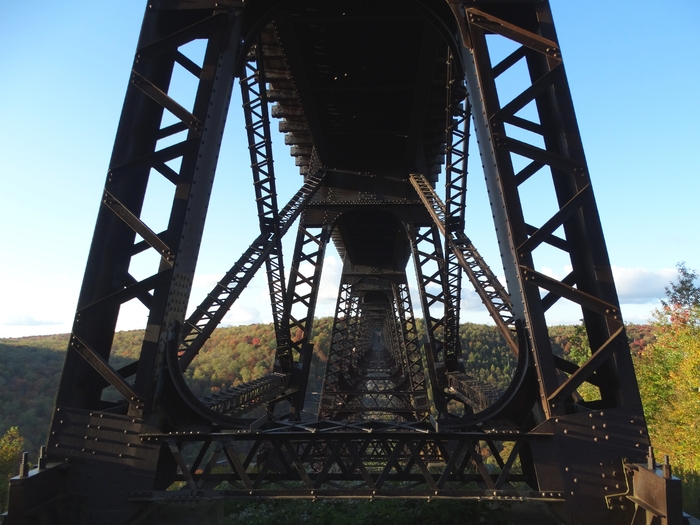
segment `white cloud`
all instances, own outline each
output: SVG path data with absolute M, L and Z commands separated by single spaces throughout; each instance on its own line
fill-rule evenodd
M 30 316 L 23 315 L 23 316 L 14 315 L 2 323 L 4 326 L 19 327 L 51 326 L 61 325 L 64 322 L 60 321 L 53 321 L 39 320 L 34 318 Z
M 467 284 L 466 287 L 464 285 L 461 294 L 461 309 L 474 312 L 475 311 L 486 311 L 485 307 L 481 299 L 471 285 L 472 284 Z M 466 281 L 463 277 L 463 282 Z
M 663 298 L 665 293 L 665 288 L 677 277 L 677 270 L 668 268 L 654 271 L 643 268 L 626 268 L 614 266 L 612 268 L 619 298 L 621 304 L 647 304 L 658 303 L 659 299 Z
M 221 325 L 239 325 L 256 324 L 266 322 L 272 322 L 268 319 L 263 320 L 261 313 L 258 309 L 253 306 L 241 304 L 237 302 L 231 308 L 222 321 Z
M 613 266 L 613 273 L 624 319 L 629 322 L 640 323 L 647 323 L 652 316 L 652 312 L 664 296 L 666 287 L 677 278 L 677 270 L 672 268 L 666 268 L 658 270 L 651 270 L 639 267 L 635 268 L 628 268 Z M 471 320 L 478 322 L 488 322 L 488 315 L 480 315 L 486 311 L 478 296 L 469 285 L 465 285 L 462 292 L 462 321 Z M 567 301 L 560 301 L 547 312 L 547 320 L 549 324 L 567 324 L 578 323 L 582 315 L 579 305 Z M 556 279 L 571 272 L 570 265 L 562 268 L 541 267 L 539 271 Z
M 541 266 L 543 267 L 539 268 L 539 272 L 551 278 L 559 280 L 563 278 L 563 276 L 561 275 L 553 269 L 549 267 L 545 266 Z

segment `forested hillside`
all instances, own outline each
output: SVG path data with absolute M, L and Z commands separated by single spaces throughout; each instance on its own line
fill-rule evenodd
M 700 512 L 696 497 L 700 492 L 699 462 L 697 453 L 700 406 L 696 372 L 700 355 L 700 307 L 677 306 L 672 303 L 660 310 L 656 322 L 650 325 L 627 325 L 627 334 L 634 356 L 651 434 L 659 453 L 670 454 L 684 480 L 684 509 L 696 515 Z M 45 444 L 56 391 L 68 341 L 68 334 L 0 340 L 0 434 L 7 443 L 8 454 L 14 457 L 20 449 L 29 450 L 34 461 L 39 447 Z M 199 396 L 265 375 L 272 370 L 275 345 L 273 326 L 268 324 L 218 328 L 185 374 L 192 390 Z M 465 366 L 475 376 L 498 387 L 505 387 L 513 372 L 515 360 L 494 326 L 466 323 L 459 327 Z M 314 417 L 325 369 L 325 356 L 330 343 L 332 318 L 316 319 L 313 337 L 314 351 L 304 419 Z M 588 351 L 582 326 L 561 325 L 548 328 L 554 353 L 578 362 Z M 117 368 L 138 356 L 143 331 L 127 331 L 116 333 L 111 360 Z M 7 465 L 17 464 L 17 458 L 8 458 Z M 690 432 L 678 432 L 677 428 L 687 428 Z M 419 321 L 419 333 L 425 334 Z
M 15 426 L 19 427 L 22 435 L 26 437 L 32 454 L 36 454 L 39 446 L 45 443 L 56 391 L 64 358 L 65 349 L 68 342 L 68 335 L 60 335 L 45 337 L 32 337 L 17 339 L 0 339 L 0 433 L 4 434 L 9 428 Z
M 0 435 L 16 425 L 26 442 L 27 449 L 34 456 L 40 445 L 45 444 L 55 394 L 68 341 L 68 334 L 11 339 L 0 339 Z M 200 397 L 218 389 L 230 387 L 270 373 L 274 359 L 275 341 L 273 328 L 270 323 L 218 328 L 185 374 L 194 393 Z M 494 326 L 466 323 L 460 329 L 465 365 L 470 372 L 482 380 L 502 388 L 507 386 L 516 362 Z M 325 359 L 331 336 L 332 318 L 316 319 L 313 336 L 314 350 L 306 408 L 307 418 L 314 414 L 325 368 Z M 116 334 L 111 360 L 116 367 L 137 358 L 143 331 L 125 331 Z M 550 328 L 553 347 L 561 355 L 568 355 L 575 347 L 577 326 L 555 326 Z M 633 350 L 643 349 L 652 337 L 649 325 L 628 325 L 628 334 Z M 423 334 L 422 323 L 418 323 L 419 332 Z
M 648 325 L 627 325 L 627 335 L 632 352 L 650 434 L 658 456 L 670 454 L 675 473 L 684 479 L 684 510 L 699 516 L 700 474 L 700 379 L 700 290 L 697 274 L 680 263 L 678 281 L 670 285 L 653 322 Z M 45 444 L 54 400 L 68 339 L 68 334 L 0 340 L 0 436 L 0 465 L 7 474 L 18 461 L 18 450 L 29 450 L 34 458 L 40 445 Z M 275 346 L 273 325 L 259 324 L 217 329 L 185 374 L 193 391 L 200 396 L 268 374 L 272 369 Z M 516 363 L 494 326 L 465 323 L 460 328 L 464 362 L 468 371 L 482 380 L 502 388 L 507 385 Z M 332 318 L 316 319 L 313 336 L 314 350 L 305 414 L 308 419 L 314 415 L 325 368 L 325 358 L 331 338 Z M 551 343 L 555 353 L 577 363 L 583 362 L 590 354 L 583 325 L 549 327 Z M 129 331 L 116 333 L 111 361 L 115 367 L 137 358 L 143 331 Z M 424 334 L 423 325 L 418 321 L 419 334 Z

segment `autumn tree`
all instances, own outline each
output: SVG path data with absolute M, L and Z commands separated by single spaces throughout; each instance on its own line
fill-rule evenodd
M 0 507 L 3 511 L 7 509 L 7 502 L 9 483 L 9 478 L 18 473 L 20 458 L 24 448 L 24 440 L 21 436 L 17 427 L 10 427 L 7 431 L 0 439 L 0 474 Z
M 653 330 L 656 339 L 639 353 L 636 360 L 638 378 L 651 440 L 658 454 L 668 454 L 688 487 L 698 483 L 700 468 L 700 368 L 700 287 L 696 284 L 698 277 L 695 271 L 689 269 L 681 262 L 678 267 L 678 279 L 666 288 L 666 298 L 654 315 Z M 685 508 L 696 513 L 700 508 Z M 690 500 L 685 493 L 684 501 Z M 693 498 L 697 502 L 697 493 Z

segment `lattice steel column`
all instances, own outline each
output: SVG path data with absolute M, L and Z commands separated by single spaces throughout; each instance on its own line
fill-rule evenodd
M 416 419 L 420 421 L 428 417 L 430 407 L 427 394 L 427 384 L 423 359 L 421 354 L 415 318 L 413 312 L 408 284 L 402 283 L 393 285 L 397 317 L 398 332 L 401 336 L 402 348 L 406 364 L 405 373 L 409 380 L 409 389 L 412 393 L 413 407 L 416 411 Z
M 446 161 L 444 174 L 446 214 L 445 219 L 448 227 L 451 231 L 464 229 L 467 186 L 467 164 L 471 110 L 463 80 L 456 73 L 455 58 L 450 51 L 447 61 L 447 79 L 446 94 L 448 104 L 446 130 Z M 455 340 L 454 350 L 456 356 L 447 356 L 446 360 L 454 360 L 462 356 L 459 332 L 462 285 L 462 269 L 457 256 L 451 249 L 447 237 L 444 246 L 447 295 L 450 299 L 445 315 L 448 320 L 445 325 L 445 340 Z
M 350 328 L 354 321 L 353 317 L 358 313 L 356 307 L 359 297 L 353 293 L 354 283 L 341 281 L 334 319 L 326 366 L 318 415 L 319 419 L 332 418 L 335 413 L 336 392 L 342 389 L 341 384 L 341 379 L 349 370 L 353 347 L 354 337 L 350 332 Z
M 446 268 L 442 247 L 442 243 L 437 227 L 433 226 L 423 229 L 413 225 L 409 225 L 409 234 L 423 312 L 426 322 L 426 330 L 436 358 L 436 362 L 447 371 L 452 371 L 458 368 L 458 353 L 459 343 L 453 331 L 445 330 L 445 326 L 454 322 L 455 315 L 452 299 L 448 295 Z M 446 337 L 451 331 L 450 340 Z
M 163 368 L 168 348 L 184 321 L 232 88 L 241 38 L 236 12 L 205 7 L 185 13 L 177 6 L 150 5 L 146 10 L 102 198 L 57 397 L 48 446 L 48 463 L 70 463 L 70 477 L 57 479 L 55 470 L 46 470 L 39 492 L 48 504 L 48 512 L 74 523 L 125 521 L 131 512 L 125 490 L 151 489 L 161 472 L 165 478 L 177 467 L 160 456 L 161 448 L 138 444 L 138 433 L 158 428 L 166 419 L 175 424 L 179 414 L 167 410 L 159 401 L 168 378 Z M 110 360 L 112 344 L 121 309 L 131 301 L 140 302 L 146 310 L 148 320 L 137 358 L 119 369 Z M 176 81 L 183 74 L 197 86 L 192 100 L 185 99 Z M 187 46 L 197 40 L 204 52 L 202 59 L 191 56 Z M 156 189 L 156 200 L 146 199 Z M 22 519 L 16 507 L 13 519 Z
M 268 107 L 267 82 L 264 65 L 263 46 L 260 38 L 246 64 L 246 76 L 240 81 L 246 128 L 247 133 L 257 208 L 261 232 L 272 232 L 277 234 L 274 246 L 265 260 L 274 326 L 278 346 L 287 345 L 290 336 L 288 326 L 283 326 L 285 287 L 283 258 L 281 238 L 279 234 L 280 222 L 278 210 L 269 112 Z
M 320 228 L 306 228 L 303 213 L 299 225 L 285 302 L 285 314 L 283 323 L 289 326 L 291 337 L 288 347 L 278 347 L 275 360 L 275 370 L 284 373 L 293 373 L 292 380 L 295 391 L 290 400 L 291 404 L 290 418 L 298 418 L 303 408 L 313 350 L 313 346 L 310 341 L 326 247 L 330 238 L 331 229 L 328 225 Z

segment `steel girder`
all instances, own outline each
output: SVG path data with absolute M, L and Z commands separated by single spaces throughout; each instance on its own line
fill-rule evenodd
M 153 0 L 147 8 L 109 170 L 57 398 L 47 453 L 37 470 L 12 481 L 8 523 L 126 523 L 149 505 L 234 498 L 401 497 L 548 501 L 570 524 L 637 522 L 643 513 L 680 524 L 677 483 L 646 460 L 649 441 L 613 280 L 549 7 L 546 1 L 402 0 L 323 2 L 316 0 L 181 1 Z M 261 233 L 201 305 L 185 316 L 233 81 L 240 76 Z M 199 400 L 190 392 L 182 373 L 261 265 L 266 264 L 278 345 L 273 374 Z M 333 354 L 324 386 L 349 405 L 330 419 L 382 412 L 389 421 L 298 421 L 304 403 L 312 352 L 311 334 L 325 250 L 332 233 L 342 255 L 376 263 L 339 295 Z M 512 383 L 500 396 L 474 381 L 463 368 L 458 332 L 462 270 L 466 272 L 519 361 Z M 473 119 L 497 233 L 506 285 L 501 285 L 464 232 L 468 119 Z M 580 306 L 592 352 L 587 361 L 578 365 L 552 353 L 546 322 L 547 310 L 565 300 Z M 282 210 L 277 209 L 269 116 L 281 117 L 280 128 L 305 179 L 302 188 Z M 131 300 L 146 306 L 148 322 L 137 359 L 118 369 L 109 359 L 120 308 Z M 429 342 L 422 357 L 403 267 L 412 250 Z M 160 205 L 166 229 L 154 226 L 143 212 L 147 191 L 156 179 L 171 185 Z M 568 259 L 572 272 L 561 280 L 546 275 L 536 263 L 547 249 Z M 288 282 L 285 287 L 280 239 L 300 219 Z M 171 85 L 176 68 L 193 77 L 197 88 L 188 102 Z M 363 305 L 362 280 L 375 279 L 387 300 Z M 507 97 L 500 80 L 521 73 L 519 94 Z M 444 202 L 434 189 L 440 167 L 446 159 Z M 497 39 L 513 50 L 494 65 Z M 138 273 L 140 256 L 153 256 L 150 271 Z M 454 400 L 469 408 L 461 418 L 449 413 Z M 200 60 L 187 52 L 196 40 L 206 50 Z M 384 24 L 381 31 L 359 32 L 359 23 Z M 370 75 L 353 74 L 356 54 Z M 249 417 L 250 410 L 267 404 L 263 418 Z M 636 518 L 621 508 L 632 503 L 637 509 Z M 581 397 L 584 383 L 598 394 Z M 429 381 L 433 407 L 426 404 Z
M 527 451 L 532 444 L 552 437 L 545 434 L 523 434 L 516 432 L 426 432 L 431 426 L 425 423 L 338 422 L 322 421 L 316 424 L 278 425 L 262 434 L 214 435 L 143 435 L 144 441 L 162 443 L 181 467 L 174 486 L 187 486 L 187 491 L 142 492 L 134 494 L 135 501 L 195 501 L 199 498 L 220 499 L 272 498 L 289 497 L 309 499 L 335 497 L 380 498 L 394 497 L 428 499 L 465 498 L 513 502 L 525 499 L 561 503 L 564 499 L 561 491 L 518 490 L 513 483 L 533 483 L 534 472 L 520 466 L 521 461 L 526 464 Z M 202 451 L 194 459 L 186 460 L 182 450 L 188 445 Z M 212 467 L 223 460 L 229 467 L 226 473 L 214 472 Z M 493 455 L 493 463 L 485 464 L 483 454 L 486 449 Z M 441 473 L 433 472 L 438 463 L 446 466 Z M 246 454 L 240 455 L 240 449 L 248 449 Z

